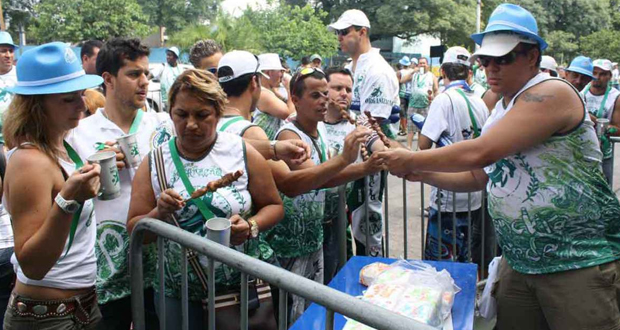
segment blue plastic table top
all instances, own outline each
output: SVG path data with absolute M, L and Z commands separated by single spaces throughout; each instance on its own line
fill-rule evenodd
M 445 269 L 450 273 L 456 284 L 462 290 L 456 295 L 452 311 L 454 330 L 472 330 L 474 317 L 474 308 L 476 289 L 476 279 L 477 265 L 468 263 L 442 262 L 424 260 L 423 262 L 427 263 L 435 267 L 438 271 Z M 350 259 L 329 284 L 330 287 L 354 296 L 359 296 L 367 288 L 359 283 L 359 275 L 361 268 L 368 264 L 375 262 L 382 262 L 390 264 L 397 259 L 365 257 L 357 256 Z M 325 308 L 319 305 L 313 303 L 295 323 L 289 330 L 311 330 L 324 329 L 325 317 Z M 346 322 L 343 316 L 339 314 L 335 314 L 335 320 L 334 329 L 339 330 L 343 328 Z

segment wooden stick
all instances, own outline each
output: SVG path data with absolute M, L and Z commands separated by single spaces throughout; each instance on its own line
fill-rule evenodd
M 224 187 L 229 186 L 236 181 L 242 176 L 244 172 L 242 170 L 238 170 L 237 172 L 225 174 L 222 178 L 210 182 L 205 186 L 201 188 L 194 191 L 188 199 L 184 200 L 185 203 L 192 199 L 198 198 L 203 196 L 209 192 L 214 192 L 219 189 Z

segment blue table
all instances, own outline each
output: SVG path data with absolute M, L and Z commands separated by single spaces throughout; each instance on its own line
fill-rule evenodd
M 452 310 L 453 324 L 455 330 L 472 330 L 474 317 L 474 307 L 476 291 L 476 278 L 477 265 L 471 264 L 448 262 L 423 261 L 433 266 L 439 271 L 446 269 L 451 275 L 461 290 L 455 297 L 455 301 Z M 367 288 L 359 283 L 359 273 L 362 267 L 373 262 L 382 262 L 390 264 L 397 259 L 363 257 L 354 257 L 350 259 L 329 284 L 330 287 L 354 296 L 359 296 Z M 289 330 L 307 330 L 324 329 L 325 317 L 325 308 L 319 305 L 313 303 L 295 323 Z M 335 324 L 334 329 L 339 330 L 343 328 L 346 322 L 345 318 L 339 314 L 335 314 Z

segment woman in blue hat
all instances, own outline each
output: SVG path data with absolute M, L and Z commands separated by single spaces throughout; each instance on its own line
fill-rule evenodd
M 44 327 L 48 329 L 94 329 L 100 317 L 95 290 L 96 264 L 94 249 L 96 230 L 92 199 L 98 193 L 100 166 L 84 163 L 70 147 L 66 148 L 63 139 L 67 132 L 77 126 L 85 108 L 82 95 L 84 89 L 94 87 L 102 83 L 101 77 L 85 74 L 75 53 L 65 43 L 56 42 L 42 45 L 25 52 L 18 63 L 18 82 L 10 91 L 16 94 L 9 108 L 3 130 L 9 150 L 3 201 L 11 216 L 15 242 L 15 253 L 12 258 L 17 274 L 17 280 L 4 318 L 4 329 L 28 329 Z

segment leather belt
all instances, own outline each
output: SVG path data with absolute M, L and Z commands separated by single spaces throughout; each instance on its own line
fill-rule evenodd
M 13 291 L 8 305 L 20 316 L 31 316 L 37 319 L 43 319 L 55 317 L 62 317 L 68 315 L 73 314 L 77 322 L 83 325 L 88 325 L 90 322 L 90 311 L 93 305 L 97 303 L 97 299 L 96 290 L 93 288 L 89 293 L 60 300 L 35 300 L 20 296 Z

